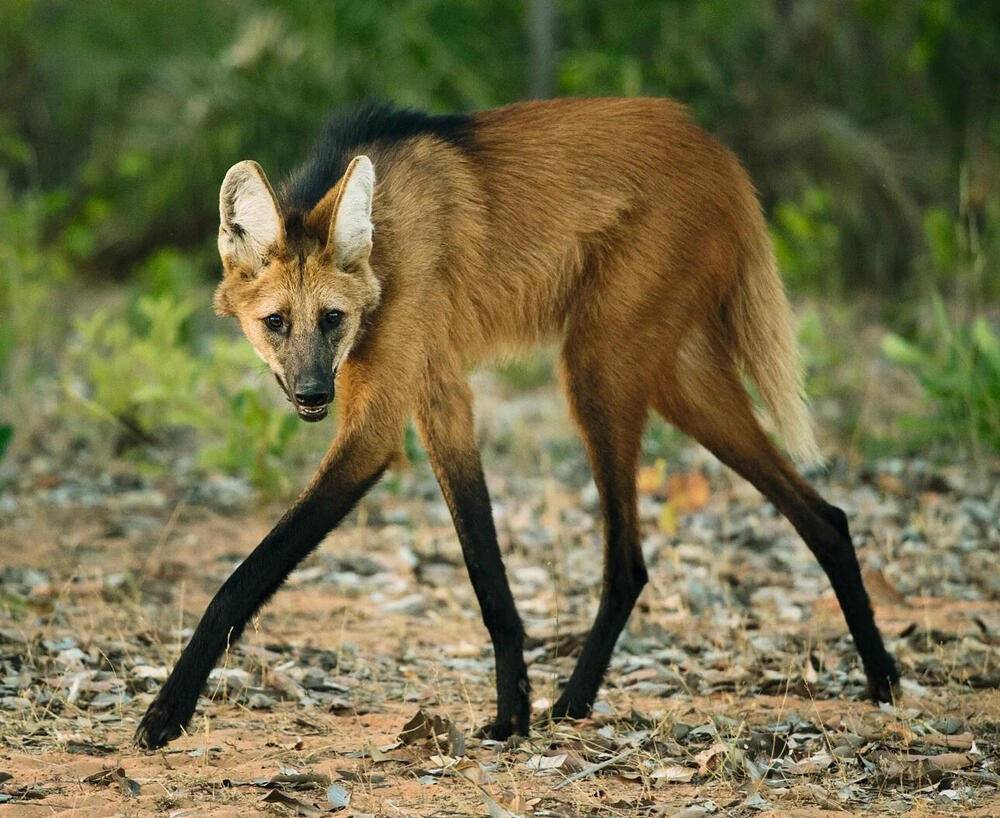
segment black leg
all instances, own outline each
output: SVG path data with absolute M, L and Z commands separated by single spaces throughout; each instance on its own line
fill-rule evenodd
M 332 458 L 324 473 L 301 500 L 284 517 L 228 579 L 212 600 L 166 682 L 140 722 L 135 737 L 137 745 L 150 749 L 160 747 L 179 735 L 194 713 L 198 698 L 212 669 L 226 648 L 240 637 L 249 619 L 274 594 L 297 564 L 308 555 L 378 479 L 385 467 L 384 459 L 373 468 L 359 469 L 357 460 L 346 465 L 341 458 Z M 359 479 L 344 478 L 344 474 L 365 475 Z
M 875 621 L 869 598 L 864 586 L 856 553 L 849 530 L 846 516 L 842 510 L 814 496 L 783 509 L 827 574 L 839 603 L 866 673 L 869 694 L 876 702 L 890 702 L 900 677 L 894 661 L 885 648 Z
M 701 373 L 703 378 L 709 378 L 714 404 L 684 403 L 678 395 L 663 396 L 657 406 L 667 419 L 697 439 L 723 462 L 754 485 L 793 525 L 828 576 L 865 669 L 870 695 L 877 701 L 890 701 L 899 675 L 894 663 L 884 647 L 863 582 L 846 517 L 841 510 L 825 502 L 782 454 L 778 452 L 757 422 L 744 389 L 735 373 L 721 366 Z M 717 409 L 725 407 L 724 417 Z
M 564 360 L 570 406 L 583 435 L 601 502 L 605 542 L 602 593 L 596 617 L 571 676 L 552 710 L 553 718 L 582 718 L 588 715 L 598 692 L 616 643 L 648 578 L 641 549 L 638 521 L 635 476 L 641 435 L 645 419 L 645 403 L 623 396 L 620 390 L 611 388 L 590 363 L 583 365 L 566 355 Z M 624 398 L 613 405 L 606 397 L 614 393 Z
M 755 461 L 744 461 L 732 450 L 706 444 L 720 459 L 746 478 L 768 498 L 791 523 L 818 561 L 829 579 L 862 662 L 867 678 L 869 695 L 877 702 L 890 702 L 900 677 L 894 662 L 884 646 L 864 584 L 845 514 L 842 510 L 825 502 L 791 466 L 772 450 L 761 447 L 760 451 L 767 455 Z
M 456 378 L 447 384 L 430 384 L 423 402 L 418 406 L 417 420 L 437 478 L 452 515 L 466 565 L 495 654 L 497 705 L 496 720 L 485 730 L 492 739 L 504 740 L 514 733 L 526 735 L 529 729 L 530 713 L 529 683 L 523 656 L 524 632 L 508 582 L 497 539 L 488 492 L 474 440 L 470 392 L 465 381 Z
M 634 477 L 625 485 L 599 480 L 605 519 L 605 564 L 601 599 L 596 617 L 570 678 L 552 710 L 553 718 L 582 718 L 587 716 L 596 697 L 616 643 L 648 578 L 640 547 L 636 522 L 634 484 Z

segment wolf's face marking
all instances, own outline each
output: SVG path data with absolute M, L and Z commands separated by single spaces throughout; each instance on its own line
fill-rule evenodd
M 303 420 L 314 421 L 325 417 L 334 393 L 334 379 L 338 365 L 347 356 L 359 337 L 365 314 L 377 305 L 381 288 L 368 263 L 372 245 L 373 230 L 371 213 L 375 181 L 373 165 L 367 156 L 358 156 L 352 161 L 341 179 L 291 231 L 285 222 L 273 192 L 260 166 L 247 160 L 236 165 L 226 175 L 220 193 L 219 251 L 226 272 L 214 299 L 218 314 L 235 316 L 258 356 L 267 364 Z

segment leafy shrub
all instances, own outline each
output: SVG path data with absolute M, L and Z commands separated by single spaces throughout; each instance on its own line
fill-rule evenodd
M 58 206 L 58 197 L 33 195 L 11 196 L 4 179 L 0 176 L 0 396 L 0 459 L 4 455 L 14 434 L 14 419 L 23 417 L 26 407 L 15 404 L 28 400 L 33 386 L 39 375 L 48 371 L 52 352 L 60 343 L 66 330 L 64 322 L 54 319 L 63 314 L 64 286 L 68 278 L 68 267 L 60 256 L 45 246 L 41 236 L 45 214 Z
M 503 385 L 513 392 L 526 392 L 552 384 L 553 378 L 554 357 L 551 350 L 540 350 L 499 365 L 496 369 L 497 377 Z
M 207 466 L 220 468 L 228 473 L 244 475 L 260 490 L 268 494 L 285 493 L 289 488 L 287 455 L 290 444 L 300 429 L 301 423 L 293 412 L 276 410 L 259 389 L 244 387 L 224 399 L 225 412 L 221 414 L 214 430 L 222 439 L 222 443 L 210 444 L 202 451 L 201 462 Z
M 988 450 L 1000 453 L 1000 340 L 984 316 L 978 316 L 970 325 L 956 326 L 951 322 L 940 299 L 935 299 L 933 326 L 928 336 L 912 343 L 891 332 L 883 340 L 882 349 L 889 359 L 912 372 L 933 404 L 933 412 L 925 417 L 906 419 L 916 442 L 944 442 L 967 446 L 980 458 Z
M 814 397 L 826 397 L 836 393 L 843 385 L 838 377 L 838 370 L 847 355 L 847 333 L 844 328 L 857 319 L 849 315 L 845 316 L 828 303 L 822 310 L 813 304 L 798 311 L 798 342 L 807 381 L 807 393 Z
M 944 291 L 968 303 L 975 304 L 1000 298 L 1000 277 L 994 273 L 1000 266 L 1000 197 L 989 198 L 974 207 L 968 202 L 968 194 L 961 196 L 960 212 L 957 216 L 942 207 L 931 207 L 923 216 L 923 235 L 926 250 L 916 261 L 919 277 L 926 288 L 933 292 Z
M 687 439 L 685 435 L 655 413 L 650 413 L 649 420 L 644 433 L 641 445 L 642 461 L 647 462 L 659 460 L 671 461 L 675 459 Z
M 772 233 L 779 268 L 792 291 L 799 292 L 811 292 L 825 294 L 837 294 L 841 288 L 841 258 L 839 229 L 831 217 L 829 195 L 823 190 L 815 187 L 807 189 L 799 202 L 783 201 L 776 206 L 772 220 Z
M 191 303 L 168 294 L 141 297 L 133 307 L 122 310 L 104 309 L 76 323 L 77 335 L 69 355 L 66 380 L 77 407 L 83 407 L 87 417 L 118 431 L 119 448 L 131 448 L 141 455 L 145 446 L 167 443 L 177 430 L 191 430 L 200 446 L 200 465 L 245 477 L 264 493 L 277 494 L 289 489 L 287 458 L 290 445 L 302 427 L 295 415 L 269 401 L 265 392 L 247 381 L 245 372 L 259 369 L 246 342 L 217 336 L 200 349 L 188 329 L 194 312 Z
M 13 197 L 0 177 L 0 293 L 0 374 L 19 364 L 27 369 L 33 368 L 33 359 L 40 347 L 51 340 L 60 325 L 51 319 L 58 306 L 54 297 L 56 289 L 68 279 L 68 266 L 58 255 L 47 250 L 42 239 L 43 221 L 48 210 L 55 206 L 53 197 L 27 196 Z
M 203 412 L 199 382 L 203 375 L 200 363 L 182 341 L 185 325 L 194 309 L 189 303 L 176 301 L 170 296 L 156 297 L 148 296 L 140 299 L 131 315 L 117 315 L 109 307 L 77 322 L 78 338 L 70 357 L 70 372 L 81 377 L 81 388 L 72 391 L 91 411 L 118 422 L 137 440 L 153 441 L 159 431 L 175 426 L 191 424 L 199 426 Z
M 13 436 L 13 427 L 9 424 L 2 424 L 0 427 L 0 460 L 6 452 L 7 449 Z

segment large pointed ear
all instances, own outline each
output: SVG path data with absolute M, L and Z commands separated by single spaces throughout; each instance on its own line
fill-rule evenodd
M 234 165 L 226 174 L 220 192 L 220 226 L 218 244 L 224 267 L 234 264 L 253 273 L 258 271 L 274 247 L 284 239 L 284 230 L 275 195 L 260 166 L 254 161 L 247 160 Z
M 340 267 L 347 267 L 367 260 L 372 247 L 373 226 L 372 221 L 372 205 L 375 183 L 375 173 L 371 160 L 366 155 L 359 155 L 352 160 L 341 180 L 332 213 L 329 230 L 328 245 L 332 250 L 336 264 Z

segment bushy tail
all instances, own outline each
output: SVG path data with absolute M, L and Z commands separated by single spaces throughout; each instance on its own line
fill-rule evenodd
M 815 438 L 804 387 L 791 312 L 766 230 L 761 224 L 761 237 L 755 252 L 749 253 L 747 266 L 730 303 L 729 318 L 739 360 L 745 372 L 756 385 L 787 450 L 796 461 L 805 465 L 820 464 L 822 460 Z

